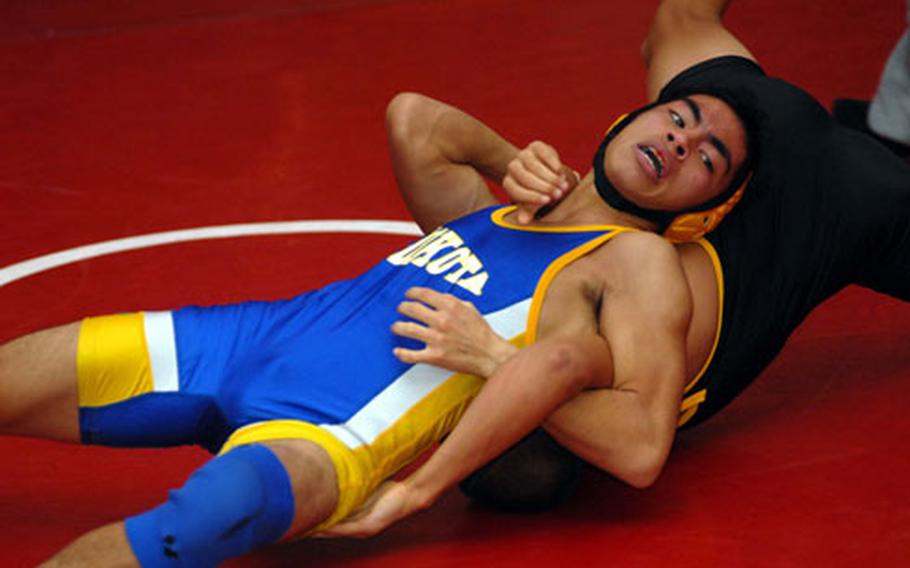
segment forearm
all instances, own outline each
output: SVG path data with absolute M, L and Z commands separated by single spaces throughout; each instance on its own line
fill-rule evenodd
M 585 338 L 557 339 L 545 341 L 524 349 L 498 368 L 469 407 L 457 426 L 433 456 L 405 482 L 429 504 L 447 489 L 515 443 L 537 426 L 562 403 L 587 386 L 600 382 L 604 376 L 611 376 L 609 355 L 601 338 L 593 336 Z
M 670 450 L 676 423 L 670 416 L 655 414 L 635 391 L 607 389 L 596 389 L 581 393 L 554 412 L 543 426 L 563 446 L 590 463 L 635 487 L 643 488 L 652 484 L 660 474 Z
M 641 49 L 642 59 L 646 67 L 650 66 L 655 45 L 659 43 L 669 36 L 682 35 L 684 29 L 691 27 L 693 23 L 699 25 L 706 22 L 716 25 L 720 23 L 731 0 L 663 0 L 659 5 L 652 21 L 651 27 Z
M 721 19 L 731 1 L 732 0 L 662 0 L 658 8 L 658 14 L 662 11 L 673 10 L 678 14 L 683 14 L 690 17 L 710 19 Z
M 493 130 L 461 110 L 428 97 L 412 93 L 405 93 L 394 97 L 387 110 L 387 131 L 393 170 L 404 200 L 415 219 L 425 231 L 457 217 L 496 202 L 483 180 L 482 175 L 500 184 L 506 173 L 507 165 L 517 153 L 517 149 Z
M 648 34 L 641 48 L 642 59 L 648 70 L 647 89 L 649 100 L 655 100 L 663 87 L 680 72 L 700 62 L 719 56 L 733 55 L 754 59 L 753 54 L 724 27 L 722 20 L 730 0 L 664 0 L 657 9 Z

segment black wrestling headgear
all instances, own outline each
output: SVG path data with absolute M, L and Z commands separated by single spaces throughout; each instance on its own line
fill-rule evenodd
M 610 128 L 594 156 L 593 165 L 595 186 L 601 198 L 613 208 L 653 222 L 657 225 L 657 232 L 674 242 L 683 242 L 697 240 L 715 228 L 741 199 L 752 172 L 753 156 L 756 150 L 752 129 L 753 124 L 743 116 L 738 104 L 732 103 L 724 94 L 704 93 L 722 99 L 731 107 L 743 123 L 747 136 L 747 156 L 728 188 L 713 198 L 701 204 L 678 211 L 668 211 L 644 208 L 625 198 L 608 179 L 604 170 L 604 157 L 607 147 L 616 135 L 643 113 L 665 102 L 660 100 L 649 104 L 619 118 Z

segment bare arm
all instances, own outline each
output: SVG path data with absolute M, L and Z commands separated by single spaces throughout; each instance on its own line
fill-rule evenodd
M 392 100 L 387 110 L 387 132 L 392 165 L 399 189 L 413 217 L 426 233 L 441 224 L 498 202 L 485 184 L 484 177 L 501 186 L 519 208 L 519 223 L 529 222 L 538 208 L 561 198 L 578 184 L 579 174 L 561 162 L 558 152 L 551 146 L 535 140 L 521 151 L 490 128 L 459 109 L 419 94 L 401 93 Z
M 650 233 L 625 236 L 635 240 L 610 259 L 609 272 L 623 279 L 615 290 L 607 292 L 601 314 L 601 328 L 609 343 L 613 356 L 615 379 L 612 388 L 585 391 L 558 409 L 547 422 L 546 428 L 562 445 L 593 464 L 636 487 L 645 487 L 654 482 L 662 470 L 674 439 L 679 408 L 686 375 L 685 349 L 686 333 L 691 317 L 691 296 L 676 252 L 669 243 Z
M 501 453 L 536 427 L 561 404 L 585 388 L 610 386 L 602 381 L 612 378 L 610 355 L 603 338 L 593 334 L 585 336 L 552 337 L 523 349 L 498 368 L 469 407 L 457 426 L 433 456 L 405 482 L 420 495 L 427 506 L 450 487 Z
M 600 404 L 588 409 L 598 418 L 584 423 L 571 407 L 564 418 L 554 420 L 557 439 L 601 467 L 636 486 L 647 486 L 656 478 L 665 461 L 674 436 L 676 418 L 685 378 L 685 336 L 691 313 L 691 300 L 677 254 L 669 243 L 652 234 L 632 234 L 610 243 L 611 253 L 589 267 L 608 263 L 599 317 L 601 334 L 553 335 L 517 352 L 496 369 L 449 437 L 431 458 L 405 481 L 388 483 L 361 515 L 329 531 L 340 536 L 370 536 L 405 516 L 429 506 L 447 489 L 516 442 L 553 412 L 561 403 L 588 387 L 598 387 L 597 392 L 617 392 L 610 405 Z M 550 311 L 566 317 L 565 310 Z
M 646 487 L 657 478 L 665 462 L 674 438 L 685 374 L 685 336 L 691 316 L 691 296 L 675 250 L 667 243 L 652 234 L 623 235 L 623 247 L 614 247 L 612 255 L 595 263 L 609 271 L 606 278 L 625 277 L 625 281 L 616 283 L 603 303 L 600 327 L 609 340 L 609 352 L 580 349 L 572 355 L 576 362 L 587 356 L 593 357 L 601 377 L 617 377 L 612 387 L 584 390 L 556 410 L 544 425 L 555 438 L 574 453 L 636 487 Z M 403 358 L 409 362 L 424 362 L 458 371 L 489 375 L 519 350 L 496 336 L 470 306 L 450 296 L 428 291 L 414 298 L 433 306 L 430 315 L 408 308 L 404 314 L 422 320 L 426 328 L 408 322 L 406 335 L 427 344 L 423 350 L 407 352 Z M 525 371 L 512 367 L 516 377 L 525 377 Z M 562 318 L 560 329 L 570 324 Z
M 401 482 L 386 482 L 362 511 L 323 534 L 331 536 L 372 536 L 399 520 L 431 505 L 443 492 L 505 450 L 538 425 L 560 404 L 587 386 L 602 386 L 601 377 L 611 377 L 609 353 L 602 338 L 595 335 L 551 338 L 521 350 L 499 367 L 488 380 L 450 435 L 419 469 Z
M 482 178 L 486 177 L 501 185 L 509 163 L 517 153 L 517 149 L 493 130 L 461 110 L 431 98 L 413 93 L 403 93 L 396 96 L 388 106 L 386 120 L 390 155 L 394 173 L 401 193 L 414 219 L 426 233 L 439 225 L 497 202 Z
M 730 0 L 663 0 L 655 15 L 648 35 L 642 47 L 642 58 L 648 69 L 647 80 L 647 92 L 649 100 L 656 100 L 660 91 L 671 79 L 684 70 L 702 61 L 725 55 L 736 55 L 755 60 L 753 56 L 745 46 L 723 26 L 722 19 Z

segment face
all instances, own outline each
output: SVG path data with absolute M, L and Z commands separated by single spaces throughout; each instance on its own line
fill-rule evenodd
M 746 157 L 746 135 L 741 122 L 732 109 L 720 99 L 704 95 L 694 95 L 655 107 L 643 113 L 630 123 L 608 145 L 604 158 L 604 168 L 607 176 L 624 197 L 644 208 L 674 211 L 682 210 L 708 201 L 728 188 Z

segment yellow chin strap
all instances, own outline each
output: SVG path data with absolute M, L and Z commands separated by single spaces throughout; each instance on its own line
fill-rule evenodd
M 716 228 L 723 219 L 741 199 L 751 178 L 751 173 L 744 181 L 737 191 L 732 194 L 725 202 L 713 208 L 703 211 L 695 211 L 682 214 L 674 218 L 662 235 L 671 242 L 678 244 L 698 240 Z M 605 132 L 605 136 L 627 117 L 628 112 L 619 116 Z

